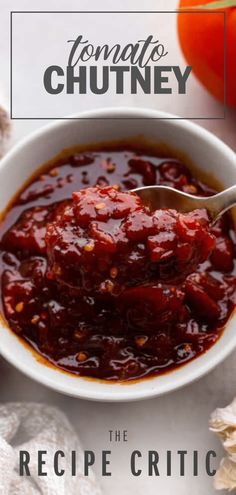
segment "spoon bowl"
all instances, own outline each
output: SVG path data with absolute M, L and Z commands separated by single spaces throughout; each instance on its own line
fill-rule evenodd
M 206 209 L 212 221 L 214 222 L 225 212 L 232 207 L 236 205 L 236 185 L 235 185 L 221 192 L 209 197 L 195 196 L 167 186 L 150 186 L 138 188 L 133 190 L 142 200 L 145 205 L 149 207 L 151 211 L 163 208 L 168 208 L 177 210 L 179 212 L 186 213 L 198 209 Z

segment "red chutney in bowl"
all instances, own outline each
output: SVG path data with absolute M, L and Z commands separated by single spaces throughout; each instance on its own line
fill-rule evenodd
M 192 174 L 185 164 L 177 159 L 158 157 L 137 150 L 118 150 L 74 152 L 55 160 L 52 166 L 38 173 L 16 197 L 7 210 L 0 226 L 1 284 L 1 297 L 2 311 L 11 329 L 53 364 L 74 374 L 108 380 L 125 381 L 163 373 L 186 363 L 209 349 L 220 336 L 236 304 L 235 237 L 231 215 L 225 215 L 214 226 L 210 225 L 206 211 L 199 210 L 183 215 L 173 210 L 159 210 L 151 214 L 136 195 L 125 191 L 145 185 L 159 184 L 168 185 L 197 195 L 211 195 L 215 191 Z

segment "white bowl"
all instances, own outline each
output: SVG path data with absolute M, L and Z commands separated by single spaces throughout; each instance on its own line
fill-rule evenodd
M 66 120 L 54 122 L 35 132 L 21 142 L 0 162 L 0 212 L 4 209 L 14 194 L 31 174 L 43 163 L 53 157 L 64 148 L 82 144 L 116 140 L 143 135 L 149 139 L 164 143 L 174 149 L 178 149 L 185 153 L 197 164 L 199 168 L 215 177 L 226 187 L 236 183 L 236 156 L 234 152 L 213 135 L 202 128 L 188 121 L 170 119 L 171 115 L 150 110 L 140 109 L 117 108 L 92 111 L 78 115 L 87 118 L 78 120 Z M 236 346 L 236 313 L 228 322 L 223 334 L 216 344 L 205 353 L 194 360 L 175 370 L 163 375 L 126 384 L 118 383 L 110 383 L 73 376 L 54 367 L 46 365 L 31 352 L 14 334 L 4 323 L 0 325 L 1 334 L 0 339 L 0 352 L 9 362 L 31 378 L 49 387 L 65 394 L 81 398 L 105 401 L 128 401 L 153 397 L 179 388 L 197 379 L 208 372 L 224 359 Z

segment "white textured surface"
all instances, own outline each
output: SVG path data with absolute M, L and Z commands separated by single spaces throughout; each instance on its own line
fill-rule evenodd
M 102 495 L 91 469 L 89 478 L 83 475 L 84 467 L 82 447 L 74 430 L 64 415 L 54 407 L 47 407 L 43 404 L 27 403 L 28 404 L 14 402 L 0 406 L 0 445 L 1 457 L 0 480 L 0 494 L 6 495 Z M 18 457 L 21 450 L 29 451 L 30 461 L 29 467 L 30 477 L 20 477 Z M 57 476 L 52 469 L 54 456 L 56 450 L 61 450 L 65 457 L 58 462 L 58 470 L 64 469 L 64 476 Z M 48 464 L 42 467 L 42 471 L 47 475 L 38 477 L 38 450 L 45 450 L 44 460 L 48 459 Z M 70 462 L 72 449 L 78 453 L 75 462 L 77 476 L 72 478 Z
M 144 456 L 143 465 L 146 469 L 145 454 L 148 449 L 155 449 L 160 451 L 185 449 L 189 451 L 196 450 L 202 453 L 209 449 L 215 449 L 220 456 L 222 452 L 218 441 L 208 430 L 208 418 L 214 407 L 226 405 L 236 393 L 236 352 L 230 358 L 209 375 L 193 385 L 170 395 L 149 401 L 129 404 L 97 404 L 68 398 L 52 392 L 26 378 L 1 359 L 0 361 L 1 383 L 1 401 L 30 400 L 42 401 L 61 407 L 68 415 L 81 438 L 85 448 L 95 449 L 98 454 L 101 449 L 112 449 L 113 477 L 101 479 L 105 495 L 135 495 L 161 493 L 165 495 L 189 495 L 190 491 L 192 495 L 211 495 L 215 493 L 211 480 L 203 473 L 197 478 L 192 478 L 191 474 L 185 478 L 173 477 L 148 478 L 145 473 L 141 478 L 132 478 L 128 476 L 129 467 L 127 463 L 129 451 L 137 448 L 143 451 Z M 84 1 L 68 0 L 34 0 L 0 0 L 0 33 L 1 86 L 8 98 L 9 78 L 9 10 L 64 10 L 90 10 L 94 9 L 107 10 L 117 9 L 132 10 L 136 9 L 171 10 L 176 7 L 176 0 L 147 0 L 144 7 L 142 0 L 121 0 L 117 2 L 106 0 L 100 0 L 99 6 L 97 0 Z M 222 121 L 204 121 L 203 125 L 211 130 L 236 150 L 236 112 L 228 112 L 227 119 Z M 191 111 L 208 108 L 210 114 L 217 113 L 219 106 L 196 81 L 192 88 Z M 32 130 L 44 124 L 42 121 L 14 121 L 12 143 L 17 141 Z M 108 429 L 128 429 L 128 444 L 112 445 L 108 441 Z M 179 57 L 174 24 L 158 26 L 161 38 L 161 30 L 168 31 L 169 44 Z M 174 108 L 165 104 L 162 108 L 159 101 L 159 109 L 170 111 L 178 114 L 178 100 Z M 100 457 L 95 469 L 100 479 Z M 151 22 L 151 15 L 144 17 L 144 22 Z M 132 24 L 129 31 L 132 33 Z

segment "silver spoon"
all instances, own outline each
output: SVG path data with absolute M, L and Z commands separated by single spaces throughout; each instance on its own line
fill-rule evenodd
M 183 213 L 189 212 L 195 209 L 205 208 L 207 210 L 210 217 L 213 222 L 217 220 L 222 214 L 232 207 L 236 205 L 236 185 L 212 196 L 208 197 L 195 196 L 175 189 L 167 186 L 150 186 L 137 188 L 133 190 L 142 200 L 145 205 L 149 207 L 153 211 L 162 208 L 171 208 Z

